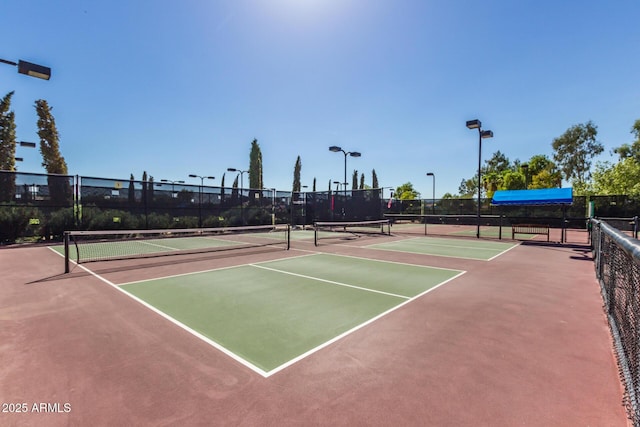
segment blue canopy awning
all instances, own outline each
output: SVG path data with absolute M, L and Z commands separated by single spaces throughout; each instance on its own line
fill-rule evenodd
M 492 205 L 542 205 L 565 204 L 571 204 L 573 199 L 572 188 L 550 188 L 548 189 L 516 190 L 500 190 L 495 192 L 492 201 Z

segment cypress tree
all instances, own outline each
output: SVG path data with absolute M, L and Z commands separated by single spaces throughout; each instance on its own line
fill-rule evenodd
M 15 112 L 9 111 L 12 96 L 15 92 L 11 91 L 0 101 L 0 170 L 11 171 L 15 171 L 15 161 L 16 139 L 15 132 L 16 128 L 15 121 Z M 15 192 L 15 174 L 0 174 L 0 201 L 6 202 L 11 201 Z
M 59 149 L 59 136 L 54 118 L 51 113 L 51 109 L 46 100 L 39 99 L 35 102 L 35 106 L 38 117 L 37 125 L 38 129 L 38 135 L 40 139 L 40 150 L 43 160 L 42 165 L 48 174 L 55 174 L 68 175 L 68 170 L 66 162 Z M 48 184 L 51 201 L 56 204 L 65 205 L 70 205 L 72 202 L 72 189 L 69 180 L 65 177 L 48 176 Z

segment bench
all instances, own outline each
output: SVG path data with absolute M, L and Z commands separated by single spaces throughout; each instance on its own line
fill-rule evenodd
M 515 240 L 516 234 L 523 234 L 546 235 L 547 237 L 547 242 L 549 242 L 549 225 L 531 224 L 513 224 L 512 227 L 512 239 Z

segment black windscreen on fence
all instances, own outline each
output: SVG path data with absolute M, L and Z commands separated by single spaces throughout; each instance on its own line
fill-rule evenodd
M 102 230 L 211 227 L 286 223 L 299 226 L 308 226 L 317 221 L 364 221 L 382 219 L 387 214 L 438 215 L 446 222 L 450 216 L 469 216 L 472 224 L 477 213 L 477 200 L 459 198 L 411 200 L 383 199 L 381 189 L 298 192 L 187 184 L 183 182 L 101 178 L 0 171 L 0 242 L 5 243 L 20 241 L 50 239 L 61 240 L 64 230 Z M 504 218 L 503 226 L 513 223 L 544 223 L 553 227 L 586 228 L 587 211 L 594 216 L 617 218 L 621 228 L 634 226 L 632 219 L 640 210 L 640 200 L 624 196 L 574 196 L 572 205 L 563 207 L 559 206 L 492 206 L 489 200 L 482 200 L 480 212 L 489 222 L 492 216 Z

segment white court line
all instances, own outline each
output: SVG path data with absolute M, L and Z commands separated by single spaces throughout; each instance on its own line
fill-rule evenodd
M 424 246 L 433 246 L 450 248 L 463 249 L 481 250 L 488 251 L 494 251 L 497 249 L 471 246 L 466 246 L 452 245 L 441 243 L 430 243 L 426 242 Z M 412 239 L 401 240 L 378 244 L 381 245 L 389 245 L 393 243 L 399 243 L 412 240 L 421 239 L 425 238 L 410 238 Z M 377 244 L 373 244 L 368 246 L 373 246 Z
M 356 289 L 374 293 L 405 299 L 412 298 L 407 296 L 380 291 L 368 288 L 366 288 L 325 279 L 300 274 L 277 269 L 255 264 L 249 264 L 250 266 L 289 275 L 332 284 Z
M 461 271 L 459 274 L 444 281 L 433 287 L 428 289 L 421 293 L 413 297 L 408 299 L 394 307 L 372 318 L 365 322 L 360 324 L 345 332 L 317 346 L 279 366 L 269 371 L 265 377 L 269 377 L 286 368 L 289 367 L 303 359 L 324 348 L 353 333 L 366 326 L 374 322 L 413 301 L 455 279 L 466 273 L 465 271 Z
M 179 250 L 178 248 L 162 245 L 155 243 L 153 243 L 148 241 L 140 240 L 139 243 L 148 244 L 146 245 L 155 246 L 161 248 L 172 250 L 172 251 Z
M 442 257 L 480 261 L 490 261 L 519 245 L 516 244 L 508 248 L 488 259 L 482 258 L 476 258 L 467 256 L 453 255 L 449 255 L 437 253 L 423 252 L 419 252 L 416 250 L 398 249 L 383 247 L 375 247 L 378 245 L 387 245 L 391 243 L 401 242 L 405 240 L 399 240 L 393 242 L 363 246 L 362 248 L 377 250 L 398 252 L 411 253 L 422 255 L 426 255 Z M 457 246 L 428 244 L 425 246 L 437 246 L 467 249 L 480 249 L 491 250 L 484 248 L 477 248 L 465 246 Z M 422 237 L 414 237 L 406 240 L 410 240 L 423 239 Z
M 76 264 L 76 266 L 82 269 L 97 279 L 108 285 L 139 303 L 182 329 L 212 346 L 226 355 L 264 377 L 268 376 L 267 372 L 232 352 L 214 341 L 193 329 L 153 306 L 145 301 L 126 291 L 124 289 L 98 274 L 90 270 L 82 265 Z M 54 252 L 60 254 L 54 250 Z
M 239 356 L 207 337 L 196 331 L 146 302 L 121 288 L 112 282 L 81 265 L 74 263 L 74 264 L 99 280 L 118 290 L 120 292 L 136 301 L 172 323 L 220 351 L 234 360 L 265 378 L 269 377 L 287 368 L 320 350 L 372 323 L 411 302 L 457 278 L 466 273 L 466 271 L 461 271 L 456 275 L 436 285 L 413 297 L 402 297 L 405 301 L 374 317 L 311 349 L 275 368 L 267 372 Z M 255 264 L 244 264 L 243 266 L 250 265 L 261 268 L 266 268 Z M 302 255 L 300 257 L 312 256 L 319 253 L 314 253 Z M 51 248 L 50 249 L 61 257 L 65 256 Z M 233 266 L 234 267 L 224 267 L 219 269 L 232 268 L 241 266 Z M 263 263 L 277 261 L 275 260 L 263 261 Z M 214 271 L 218 269 L 206 270 L 209 271 Z M 381 261 L 384 262 L 393 262 L 391 261 Z M 375 293 L 376 291 L 368 289 Z M 313 278 L 317 280 L 323 279 Z
M 146 282 L 166 279 L 171 278 L 181 277 L 212 272 L 225 270 L 247 266 L 254 264 L 259 264 L 272 262 L 281 260 L 277 259 L 275 260 L 267 260 L 253 263 L 249 264 L 241 264 L 229 266 L 210 269 L 177 274 L 174 275 L 162 276 L 154 278 L 144 279 L 128 282 L 121 283 L 117 286 L 124 286 L 136 283 L 142 283 Z M 283 258 L 286 259 L 296 259 L 313 255 L 311 254 L 306 254 L 298 256 Z
M 490 261 L 491 261 L 496 258 L 513 249 L 518 246 L 520 245 L 518 244 L 514 244 L 512 247 L 508 248 L 492 257 L 487 260 Z

